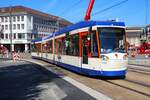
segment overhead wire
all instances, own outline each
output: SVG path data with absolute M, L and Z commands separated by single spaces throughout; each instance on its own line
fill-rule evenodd
M 75 7 L 77 5 L 82 1 L 84 0 L 79 0 L 72 5 L 65 9 L 60 15 L 65 14 L 71 11 L 71 9 Z
M 103 9 L 92 14 L 90 15 L 93 16 L 94 16 L 101 13 L 111 9 L 115 7 L 125 3 L 126 2 L 130 0 L 124 0 L 122 1 L 121 1 L 109 7 Z M 63 13 L 63 15 L 71 11 L 72 7 L 73 8 L 81 2 L 83 0 L 79 0 L 72 5 L 65 9 L 60 15 L 62 15 Z
M 128 1 L 129 0 L 124 0 L 122 1 L 121 1 L 111 6 L 101 10 L 96 12 L 91 15 L 92 16 L 94 16 L 101 13 L 113 8 L 122 4 Z

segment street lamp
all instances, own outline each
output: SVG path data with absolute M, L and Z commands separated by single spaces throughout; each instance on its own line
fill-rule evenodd
M 9 10 L 9 17 L 10 27 L 9 25 L 10 33 L 10 46 L 11 58 L 12 58 L 13 45 L 12 42 L 12 7 L 10 5 Z

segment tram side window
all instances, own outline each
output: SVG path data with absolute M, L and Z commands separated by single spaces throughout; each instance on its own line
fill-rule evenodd
M 31 47 L 32 52 L 37 52 L 37 49 L 35 44 L 31 44 L 32 49 Z
M 55 38 L 54 47 L 55 49 L 54 50 L 55 55 L 57 52 L 57 46 L 56 48 L 57 44 L 57 40 Z
M 42 49 L 43 53 L 50 53 L 51 50 L 50 49 L 51 46 L 49 41 L 43 44 L 42 45 Z
M 70 55 L 70 37 L 71 36 L 67 35 L 66 36 L 63 40 L 63 41 L 62 54 L 66 55 Z
M 62 54 L 62 39 L 58 39 L 57 42 L 57 52 L 58 54 Z
M 41 43 L 37 43 L 39 44 L 35 44 L 35 47 L 37 52 L 41 52 Z
M 76 34 L 71 36 L 67 35 L 63 40 L 63 49 L 62 47 L 63 51 L 62 49 L 63 52 L 61 52 L 65 55 L 78 56 L 79 54 L 79 36 L 80 35 Z
M 72 36 L 70 47 L 71 49 L 71 55 L 75 56 L 79 56 L 79 36 L 80 35 L 76 34 Z
M 91 47 L 92 57 L 98 57 L 98 48 L 97 43 L 96 32 L 95 31 L 91 33 Z
M 55 39 L 55 52 L 54 50 L 55 54 L 62 54 L 62 39 L 61 38 L 59 39 Z
M 53 46 L 52 41 L 51 39 L 48 43 L 48 53 L 52 53 L 52 44 Z
M 42 51 L 43 53 L 47 53 L 47 43 L 43 43 L 45 44 L 42 44 Z

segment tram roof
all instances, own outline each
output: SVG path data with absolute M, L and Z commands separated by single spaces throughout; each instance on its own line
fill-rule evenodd
M 98 25 L 107 26 L 111 25 L 112 27 L 112 25 L 115 26 L 125 26 L 124 22 L 120 22 L 110 21 L 81 21 L 81 22 L 68 26 L 55 33 L 55 36 L 68 32 L 73 30 L 81 28 L 94 26 Z
M 45 37 L 36 39 L 31 42 L 37 42 L 48 39 L 52 37 L 53 37 L 54 34 L 56 35 L 54 36 L 58 36 L 59 35 L 73 30 L 82 28 L 86 27 L 97 26 L 95 25 L 109 26 L 109 25 L 112 26 L 112 25 L 115 26 L 125 26 L 125 23 L 123 22 L 109 21 L 83 21 L 79 22 L 75 24 L 68 26 L 60 30 L 55 33 L 52 33 L 53 35 L 49 34 L 51 35 Z
M 42 41 L 42 37 L 38 38 L 37 38 L 31 41 L 33 43 Z
M 54 33 L 51 34 L 47 36 L 43 37 L 42 37 L 32 40 L 33 43 L 43 41 L 41 40 L 45 40 L 51 38 L 52 38 Z

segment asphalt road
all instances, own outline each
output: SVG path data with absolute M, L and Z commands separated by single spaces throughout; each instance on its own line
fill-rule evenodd
M 75 87 L 71 84 L 62 79 L 56 75 L 50 72 L 44 68 L 38 65 L 22 61 L 18 62 L 14 64 L 12 61 L 8 60 L 0 60 L 0 100 L 94 100 L 94 98 L 77 88 Z

